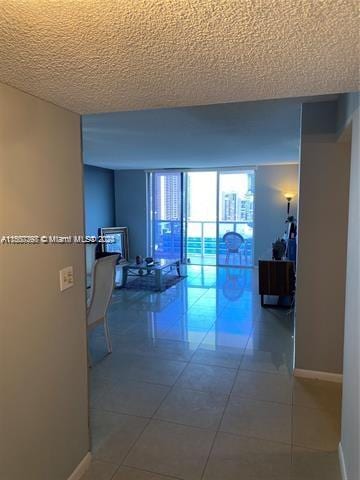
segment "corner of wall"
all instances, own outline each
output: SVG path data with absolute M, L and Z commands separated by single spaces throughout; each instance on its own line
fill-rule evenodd
M 80 480 L 89 468 L 91 463 L 91 459 L 92 457 L 90 452 L 88 452 L 75 469 L 67 480 Z
M 340 441 L 338 448 L 338 452 L 339 462 L 340 468 L 341 480 L 349 480 L 348 477 L 346 469 L 346 465 L 345 463 L 343 451 L 341 442 Z

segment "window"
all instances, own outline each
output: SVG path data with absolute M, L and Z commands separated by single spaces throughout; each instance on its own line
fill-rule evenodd
M 253 266 L 253 246 L 255 178 L 255 170 L 219 170 L 213 171 L 166 172 L 149 173 L 149 210 L 150 254 L 156 258 L 185 258 L 193 264 L 208 265 Z M 229 248 L 228 243 L 224 241 L 224 235 L 233 232 L 239 240 L 238 248 Z

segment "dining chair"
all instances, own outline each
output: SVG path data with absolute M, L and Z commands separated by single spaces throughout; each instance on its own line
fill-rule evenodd
M 112 349 L 107 319 L 107 312 L 111 298 L 114 286 L 115 272 L 115 266 L 119 256 L 117 254 L 100 258 L 94 262 L 92 273 L 92 284 L 91 295 L 87 310 L 87 330 L 88 332 L 95 328 L 100 324 L 104 324 L 104 331 L 108 353 L 111 353 Z M 91 365 L 91 357 L 89 351 L 89 361 Z
M 91 282 L 92 272 L 95 260 L 95 256 L 97 244 L 93 243 L 86 243 L 85 246 L 86 269 L 86 284 L 87 288 L 91 288 Z
M 231 254 L 233 257 L 233 264 L 235 259 L 234 257 L 236 253 L 239 255 L 240 265 L 242 264 L 242 258 L 241 247 L 244 242 L 244 238 L 239 233 L 235 232 L 228 232 L 223 236 L 223 240 L 226 246 L 226 253 L 225 264 L 229 264 Z

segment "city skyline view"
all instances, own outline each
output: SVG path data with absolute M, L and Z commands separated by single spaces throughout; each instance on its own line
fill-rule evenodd
M 221 196 L 219 203 L 219 221 L 252 221 L 253 187 L 253 172 L 242 172 L 240 173 L 222 173 L 220 176 L 219 189 Z M 188 176 L 187 197 L 187 221 L 216 221 L 217 187 L 216 172 L 190 172 Z M 170 174 L 158 174 L 155 179 L 155 215 L 158 220 L 180 220 L 181 214 L 181 205 L 182 197 L 180 172 Z
M 161 171 L 155 174 L 153 185 L 153 216 L 154 246 L 155 250 L 163 255 L 171 252 L 176 256 L 181 256 L 181 250 L 183 231 L 185 236 L 186 255 L 200 261 L 204 262 L 204 256 L 207 256 L 207 262 L 213 263 L 216 259 L 217 251 L 225 253 L 222 239 L 225 233 L 233 231 L 241 234 L 245 241 L 245 245 L 241 248 L 246 250 L 251 259 L 247 264 L 252 262 L 254 199 L 254 170 L 223 172 L 209 171 L 187 172 L 185 178 L 186 192 L 182 192 L 181 172 L 166 173 Z M 184 218 L 182 218 L 182 204 L 184 194 L 186 198 L 186 206 L 184 200 Z

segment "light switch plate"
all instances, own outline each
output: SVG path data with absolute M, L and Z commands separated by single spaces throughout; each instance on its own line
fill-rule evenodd
M 74 285 L 73 268 L 71 265 L 60 270 L 60 291 L 63 291 L 73 286 Z

